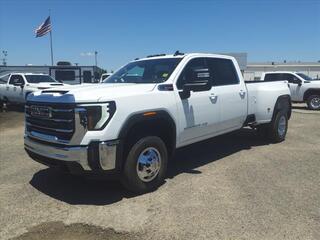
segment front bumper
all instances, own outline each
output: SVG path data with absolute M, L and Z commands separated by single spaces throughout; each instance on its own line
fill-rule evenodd
M 104 171 L 105 170 L 114 170 L 116 167 L 117 152 L 118 140 L 101 142 L 93 142 L 86 146 L 77 146 L 57 145 L 36 140 L 29 137 L 25 135 L 24 141 L 24 145 L 26 150 L 30 157 L 37 161 L 45 164 L 50 166 L 51 161 L 53 166 L 57 163 L 78 163 L 84 171 L 89 171 L 87 172 L 98 170 Z M 45 161 L 41 161 L 38 159 L 46 159 Z

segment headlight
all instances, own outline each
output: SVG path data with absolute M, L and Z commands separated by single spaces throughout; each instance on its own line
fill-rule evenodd
M 100 130 L 104 128 L 108 123 L 111 119 L 115 112 L 116 108 L 115 102 L 110 102 L 95 104 L 82 104 L 78 106 L 85 109 L 85 114 L 82 114 L 82 118 L 81 121 L 84 126 L 89 130 Z

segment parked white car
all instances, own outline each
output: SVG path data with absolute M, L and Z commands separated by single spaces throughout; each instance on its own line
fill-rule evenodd
M 24 104 L 28 95 L 33 92 L 46 89 L 59 87 L 60 86 L 64 86 L 66 85 L 55 80 L 50 76 L 46 74 L 32 73 L 13 73 L 0 77 L 6 80 L 0 82 L 0 104 L 7 103 Z
M 136 60 L 127 64 L 99 85 L 81 86 L 75 89 L 65 87 L 61 90 L 46 90 L 28 95 L 26 109 L 25 149 L 32 159 L 52 167 L 60 167 L 74 174 L 78 173 L 117 176 L 129 190 L 141 193 L 154 190 L 164 181 L 168 162 L 175 149 L 248 126 L 256 128 L 273 142 L 283 141 L 286 135 L 291 111 L 290 91 L 286 82 L 254 83 L 246 84 L 234 57 L 211 54 L 185 54 L 177 53 L 173 55 L 158 55 Z
M 302 73 L 296 72 L 278 71 L 276 72 L 266 72 L 262 74 L 261 80 L 266 81 L 281 81 L 285 80 L 289 82 L 291 97 L 292 101 L 297 102 L 305 102 L 308 104 L 308 108 L 312 110 L 320 110 L 320 80 L 314 80 L 308 76 Z

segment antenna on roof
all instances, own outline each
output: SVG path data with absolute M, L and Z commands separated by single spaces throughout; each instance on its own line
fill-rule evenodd
M 174 56 L 183 55 L 185 54 L 178 51 L 180 50 L 177 50 L 174 54 Z

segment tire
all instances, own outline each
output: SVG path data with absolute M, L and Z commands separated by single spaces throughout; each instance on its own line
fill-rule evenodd
M 9 104 L 10 105 L 9 101 L 5 96 L 2 101 L 2 109 L 8 109 Z
M 288 127 L 288 118 L 287 113 L 283 111 L 278 111 L 280 112 L 277 112 L 275 117 L 273 121 L 269 124 L 268 129 L 268 139 L 275 143 L 281 142 L 285 140 L 286 135 Z
M 308 97 L 307 102 L 308 108 L 311 110 L 320 110 L 320 95 L 312 95 Z
M 130 191 L 140 194 L 149 192 L 153 191 L 159 187 L 164 181 L 166 174 L 168 159 L 168 155 L 166 146 L 162 139 L 156 136 L 146 136 L 148 137 L 143 137 L 131 145 L 127 156 L 125 161 L 121 179 L 123 185 Z M 151 158 L 153 160 L 151 163 Z
M 286 135 L 288 127 L 288 114 L 284 111 L 279 111 L 272 122 L 268 124 L 264 124 L 257 126 L 257 133 L 261 138 L 266 139 L 274 143 L 277 143 L 285 140 Z M 282 125 L 282 129 L 279 129 L 279 125 Z

